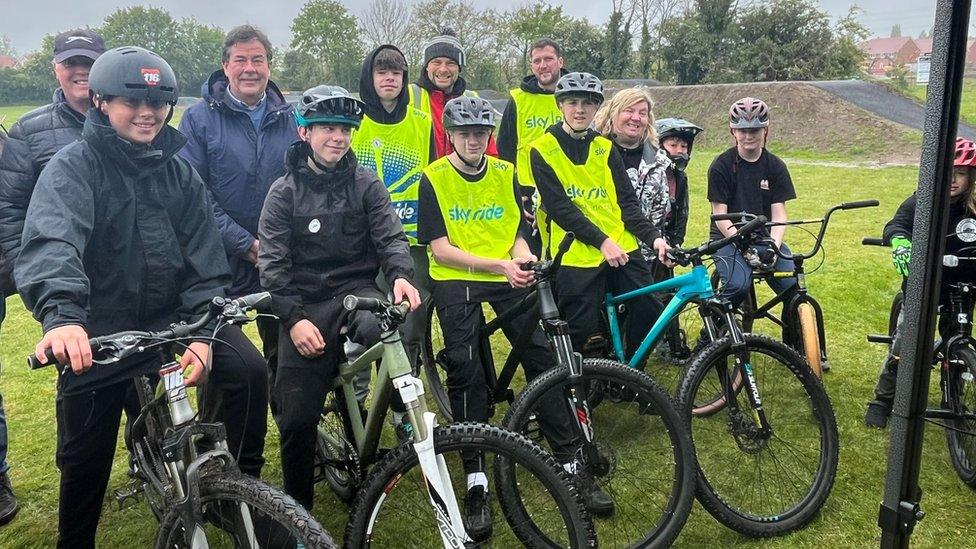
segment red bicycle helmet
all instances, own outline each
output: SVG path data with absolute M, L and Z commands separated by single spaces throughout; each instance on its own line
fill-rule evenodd
M 954 167 L 965 167 L 976 166 L 976 143 L 967 139 L 961 137 L 957 137 L 955 146 L 954 163 Z
M 729 111 L 730 123 L 730 129 L 767 128 L 769 124 L 769 109 L 764 101 L 750 97 L 745 97 L 732 104 Z

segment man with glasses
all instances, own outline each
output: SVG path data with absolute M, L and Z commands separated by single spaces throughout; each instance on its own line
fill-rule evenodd
M 105 50 L 104 39 L 89 29 L 78 29 L 60 33 L 54 40 L 53 70 L 59 85 L 51 103 L 25 114 L 10 129 L 9 138 L 0 157 L 0 283 L 4 297 L 15 292 L 16 285 L 12 277 L 13 265 L 20 252 L 21 236 L 28 205 L 39 175 L 52 157 L 61 149 L 80 138 L 88 110 L 92 104 L 89 96 L 88 77 L 92 64 Z M 11 487 L 6 459 L 8 437 L 2 399 L 0 395 L 0 525 L 9 522 L 20 508 Z M 5 302 L 0 298 L 0 324 L 5 316 Z

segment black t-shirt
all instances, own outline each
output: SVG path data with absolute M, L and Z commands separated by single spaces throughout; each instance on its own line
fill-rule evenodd
M 644 147 L 643 143 L 634 148 L 630 149 L 624 147 L 614 142 L 615 149 L 620 152 L 623 162 L 627 169 L 639 170 L 644 153 Z
M 791 177 L 785 163 L 775 155 L 764 149 L 759 159 L 753 163 L 740 158 L 736 147 L 732 147 L 715 158 L 708 171 L 708 186 L 707 197 L 709 201 L 727 204 L 729 213 L 742 212 L 765 216 L 768 221 L 771 217 L 771 204 L 793 200 L 796 196 Z M 715 239 L 723 236 L 713 221 L 711 225 L 710 238 Z
M 513 290 L 507 282 L 490 282 L 457 280 L 443 281 L 433 280 L 433 297 L 436 304 L 449 305 L 466 302 L 485 302 L 503 297 Z M 422 174 L 419 185 L 418 242 L 427 245 L 434 240 L 448 236 L 446 225 L 433 188 L 427 176 Z M 457 173 L 465 180 L 474 183 L 482 180 L 486 174 L 486 169 L 477 174 L 466 174 L 452 165 Z M 530 229 L 524 218 L 520 217 L 519 235 L 526 235 Z M 521 204 L 521 195 L 517 181 L 512 185 L 517 204 Z

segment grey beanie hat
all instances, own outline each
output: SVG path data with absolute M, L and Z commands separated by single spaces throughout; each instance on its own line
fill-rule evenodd
M 464 50 L 455 32 L 449 28 L 443 28 L 439 35 L 434 37 L 424 45 L 424 54 L 423 67 L 426 67 L 430 60 L 439 57 L 445 57 L 454 60 L 460 67 L 464 67 L 465 59 Z

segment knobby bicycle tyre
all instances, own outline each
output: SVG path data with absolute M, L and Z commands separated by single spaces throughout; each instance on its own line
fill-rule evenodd
M 446 370 L 444 365 L 438 362 L 437 353 L 444 348 L 443 341 L 439 334 L 441 328 L 439 322 L 434 321 L 435 307 L 431 305 L 428 311 L 428 317 L 420 352 L 420 358 L 427 382 L 425 386 L 426 392 L 432 396 L 445 422 L 450 423 L 454 419 L 447 391 Z
M 681 531 L 691 511 L 695 479 L 694 451 L 687 429 L 666 392 L 646 374 L 614 361 L 599 359 L 588 359 L 583 361 L 582 379 L 570 380 L 568 367 L 553 368 L 534 379 L 522 392 L 507 413 L 502 426 L 531 437 L 536 434 L 538 409 L 550 399 L 563 402 L 567 386 L 573 383 L 594 383 L 604 387 L 603 400 L 598 410 L 591 409 L 590 423 L 593 428 L 595 445 L 613 468 L 602 476 L 594 475 L 597 481 L 615 503 L 614 516 L 596 521 L 598 538 L 602 547 L 634 547 L 649 548 L 670 546 Z
M 952 386 L 944 388 L 945 400 L 944 405 L 956 413 L 976 413 L 976 352 L 968 347 L 956 347 L 950 358 L 951 363 L 948 372 L 948 383 Z M 976 432 L 976 420 L 956 419 L 949 422 L 950 429 L 946 430 L 947 441 L 951 462 L 960 479 L 970 487 L 976 489 L 976 436 L 965 434 Z
M 802 527 L 814 518 L 827 500 L 835 479 L 838 461 L 838 431 L 831 403 L 819 380 L 795 351 L 786 345 L 765 336 L 745 334 L 745 347 L 751 372 L 756 381 L 765 414 L 771 428 L 771 435 L 765 437 L 755 424 L 746 389 L 737 391 L 735 396 L 739 409 L 737 414 L 729 403 L 712 415 L 693 415 L 692 410 L 700 392 L 711 400 L 729 380 L 720 380 L 720 365 L 726 365 L 726 376 L 736 371 L 732 342 L 726 338 L 716 341 L 691 366 L 682 382 L 679 394 L 679 409 L 689 423 L 698 465 L 696 496 L 708 512 L 726 526 L 747 536 L 764 537 L 782 535 Z
M 254 525 L 255 538 L 260 547 L 295 547 L 299 542 L 308 548 L 319 548 L 324 549 L 337 547 L 329 534 L 305 509 L 289 496 L 259 480 L 239 474 L 221 474 L 206 475 L 200 478 L 200 503 L 209 541 L 212 536 L 226 538 L 224 542 L 210 543 L 210 547 L 249 547 L 240 528 L 241 522 L 235 511 L 239 510 L 241 504 L 248 506 Z M 186 548 L 182 516 L 174 509 L 170 509 L 161 524 L 155 544 L 156 549 Z
M 803 354 L 807 362 L 811 369 L 818 378 L 822 377 L 821 349 L 819 331 L 815 312 L 812 306 L 808 303 L 800 303 L 797 308 L 796 313 L 797 325 L 799 329 L 799 336 L 796 340 L 802 345 Z
M 358 472 L 350 469 L 355 466 L 352 457 L 344 420 L 340 411 L 342 402 L 335 392 L 331 392 L 327 398 L 318 424 L 315 453 L 317 480 L 324 480 L 332 491 L 343 503 L 350 504 L 354 498 L 359 486 Z M 346 465 L 339 465 L 340 461 Z
M 486 466 L 485 472 L 489 480 L 489 497 L 492 504 L 493 536 L 480 542 L 477 547 L 583 548 L 597 546 L 593 524 L 567 474 L 555 460 L 525 437 L 487 424 L 459 423 L 434 429 L 434 451 L 445 457 L 462 515 L 466 483 L 458 454 L 481 455 Z M 380 547 L 441 547 L 441 541 L 415 450 L 411 444 L 404 444 L 393 450 L 373 468 L 352 508 L 346 530 L 344 548 Z M 552 505 L 546 517 L 541 516 L 544 510 L 534 505 L 535 500 Z M 495 459 L 484 458 L 484 454 L 493 454 Z M 511 529 L 500 533 L 503 526 Z M 409 503 L 398 503 L 407 498 Z

